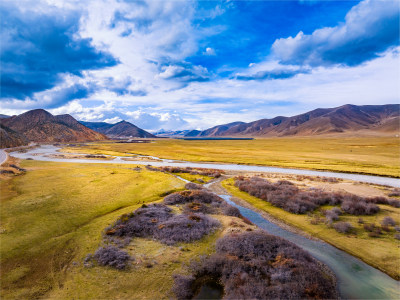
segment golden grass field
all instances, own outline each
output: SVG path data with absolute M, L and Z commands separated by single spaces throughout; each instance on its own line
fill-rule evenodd
M 287 224 L 295 227 L 311 235 L 327 242 L 361 259 L 370 265 L 383 271 L 399 281 L 400 277 L 400 257 L 399 252 L 400 242 L 394 238 L 394 232 L 393 227 L 390 233 L 384 233 L 380 238 L 375 238 L 369 237 L 362 224 L 358 224 L 359 216 L 367 223 L 374 223 L 379 225 L 381 220 L 386 216 L 390 216 L 399 223 L 400 219 L 400 208 L 396 208 L 386 205 L 379 205 L 381 210 L 378 214 L 371 216 L 362 216 L 344 215 L 340 216 L 340 221 L 349 222 L 355 229 L 355 234 L 345 234 L 339 233 L 322 222 L 316 225 L 311 224 L 311 220 L 317 216 L 321 216 L 320 209 L 318 209 L 311 215 L 292 214 L 267 202 L 239 190 L 234 184 L 234 179 L 230 178 L 222 182 L 222 186 L 230 193 L 234 196 L 244 200 L 252 206 L 265 212 L 277 219 Z M 328 209 L 333 206 L 323 206 L 322 209 Z
M 115 299 L 128 297 L 134 299 L 171 299 L 172 274 L 177 271 L 182 272 L 185 264 L 199 256 L 213 251 L 215 242 L 229 227 L 233 217 L 216 216 L 223 225 L 221 229 L 197 242 L 172 246 L 168 246 L 149 239 L 135 238 L 128 247 L 128 251 L 135 259 L 133 267 L 125 271 L 120 271 L 107 267 L 96 266 L 89 268 L 83 267 L 83 261 L 87 254 L 94 253 L 101 243 L 103 230 L 122 214 L 131 212 L 145 203 L 160 201 L 166 192 L 183 189 L 184 182 L 166 173 L 148 171 L 144 168 L 138 171 L 124 165 L 82 164 L 23 161 L 20 165 L 28 170 L 25 174 L 0 180 L 1 205 L 0 210 L 1 222 L 0 226 L 1 258 L 1 299 L 28 299 L 41 297 L 55 299 Z
M 345 137 L 341 138 L 327 137 L 292 137 L 290 138 L 272 138 L 249 140 L 190 141 L 171 139 L 158 139 L 151 143 L 142 144 L 138 143 L 128 144 L 116 143 L 111 141 L 91 143 L 83 147 L 67 147 L 63 151 L 72 152 L 128 156 L 132 153 L 144 155 L 149 155 L 169 159 L 203 162 L 249 164 L 334 171 L 369 174 L 396 177 L 400 177 L 400 139 L 393 137 Z
M 133 210 L 143 203 L 151 202 L 160 199 L 160 194 L 183 186 L 182 182 L 172 176 L 158 172 L 134 171 L 125 166 L 58 163 L 24 161 L 21 165 L 29 171 L 24 175 L 1 181 L 1 260 L 2 298 L 30 298 L 43 295 L 55 287 L 61 287 L 66 274 L 70 273 L 71 262 L 76 261 L 81 265 L 83 257 L 97 248 L 101 238 L 102 230 L 120 215 Z

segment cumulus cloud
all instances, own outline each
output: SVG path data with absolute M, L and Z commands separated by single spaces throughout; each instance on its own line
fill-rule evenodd
M 333 27 L 326 27 L 321 29 L 315 30 L 312 34 L 308 35 L 300 31 L 295 37 L 277 39 L 272 46 L 272 54 L 283 63 L 317 66 L 325 66 L 339 64 L 350 66 L 354 66 L 375 58 L 382 52 L 395 45 L 399 45 L 399 29 L 400 13 L 398 1 L 391 1 L 365 0 L 352 8 L 347 14 L 345 18 L 345 22 Z
M 209 47 L 208 46 L 203 54 L 205 55 L 212 56 L 216 55 L 216 53 L 214 49 Z
M 107 52 L 97 50 L 92 46 L 90 38 L 81 38 L 78 33 L 80 15 L 79 11 L 72 11 L 68 10 L 62 13 L 50 6 L 43 10 L 34 12 L 27 10 L 22 11 L 14 3 L 2 1 L 0 6 L 1 50 L 1 96 L 5 98 L 24 99 L 31 96 L 35 93 L 49 89 L 62 82 L 62 75 L 67 74 L 82 76 L 82 71 L 117 65 L 117 61 Z
M 205 81 L 209 80 L 209 75 L 207 69 L 201 66 L 188 64 L 189 63 L 180 63 L 182 64 L 169 65 L 161 67 L 161 73 L 156 77 L 164 79 L 175 79 L 184 82 L 200 81 Z

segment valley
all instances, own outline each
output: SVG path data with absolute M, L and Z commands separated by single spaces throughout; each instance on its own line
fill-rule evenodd
M 80 146 L 68 146 L 63 149 L 64 152 L 114 155 L 119 156 L 130 156 L 130 153 L 154 156 L 160 158 L 195 162 L 230 163 L 248 165 L 273 166 L 279 167 L 318 170 L 376 175 L 381 176 L 400 177 L 400 163 L 398 159 L 400 152 L 400 139 L 395 137 L 342 137 L 307 137 L 285 138 L 259 138 L 248 141 L 237 140 L 217 141 L 204 140 L 200 141 L 171 139 L 158 139 L 146 144 L 123 144 L 112 142 L 100 142 L 90 143 Z
M 52 298 L 85 298 L 122 297 L 127 294 L 143 298 L 156 295 L 160 298 L 171 297 L 173 284 L 172 275 L 183 271 L 182 267 L 200 254 L 213 254 L 216 240 L 229 232 L 249 227 L 232 227 L 232 217 L 216 216 L 224 228 L 197 242 L 185 243 L 166 247 L 145 238 L 139 238 L 127 243 L 128 254 L 135 256 L 135 263 L 127 270 L 119 271 L 95 265 L 89 268 L 85 267 L 85 257 L 96 250 L 102 243 L 104 229 L 125 213 L 131 212 L 144 204 L 162 201 L 165 195 L 184 189 L 184 183 L 176 175 L 199 184 L 212 180 L 211 173 L 185 172 L 174 168 L 160 172 L 157 168 L 128 164 L 116 164 L 111 161 L 103 160 L 108 164 L 55 162 L 43 162 L 35 160 L 24 160 L 19 164 L 27 172 L 14 177 L 6 177 L 1 183 L 2 209 L 1 242 L 8 247 L 2 247 L 2 277 L 8 288 L 2 292 L 9 298 L 45 295 Z M 369 237 L 355 217 L 347 215 L 339 217 L 357 229 L 349 235 L 337 232 L 325 224 L 320 209 L 311 214 L 299 215 L 286 212 L 239 190 L 233 185 L 235 175 L 253 176 L 261 173 L 225 171 L 219 181 L 222 185 L 211 185 L 211 189 L 220 194 L 231 194 L 243 205 L 264 213 L 266 218 L 298 234 L 323 240 L 361 259 L 395 278 L 399 276 L 397 272 L 398 259 L 397 252 L 398 242 L 394 237 L 394 228 L 380 237 Z M 303 188 L 319 188 L 349 192 L 364 196 L 368 195 L 387 196 L 396 190 L 392 188 L 361 184 L 347 180 L 328 180 L 307 176 L 264 173 L 263 178 L 271 180 L 288 180 Z M 380 213 L 373 216 L 361 216 L 365 223 L 379 224 L 388 215 L 399 222 L 399 209 L 383 205 Z M 393 293 L 389 279 L 387 289 L 376 293 Z M 110 287 L 101 289 L 102 281 L 110 282 Z M 146 284 L 140 284 L 139 275 L 146 278 Z M 44 187 L 40 182 L 52 182 Z M 313 224 L 314 219 L 320 220 Z

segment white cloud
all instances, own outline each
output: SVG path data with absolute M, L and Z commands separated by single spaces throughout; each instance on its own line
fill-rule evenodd
M 399 2 L 391 0 L 365 0 L 352 8 L 347 14 L 345 18 L 345 22 L 333 27 L 327 27 L 316 30 L 311 34 L 307 35 L 300 31 L 295 37 L 283 38 L 277 39 L 272 46 L 273 55 L 279 60 L 284 63 L 295 64 L 307 64 L 315 66 L 341 64 L 353 66 L 374 58 L 381 52 L 385 51 L 388 47 L 399 43 L 399 25 L 400 17 Z
M 206 52 L 203 52 L 204 55 L 213 56 L 217 55 L 216 54 L 215 50 L 213 48 L 207 47 L 205 51 Z

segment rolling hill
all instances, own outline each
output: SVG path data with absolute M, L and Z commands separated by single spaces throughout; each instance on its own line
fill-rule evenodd
M 237 122 L 216 126 L 206 130 L 199 132 L 192 131 L 189 136 L 194 137 L 249 136 L 269 137 L 292 136 L 307 136 L 340 133 L 366 132 L 375 132 L 389 134 L 395 134 L 399 132 L 400 128 L 400 105 L 396 104 L 390 104 L 388 105 L 368 105 L 364 106 L 346 105 L 334 108 L 322 109 L 316 109 L 306 113 L 291 117 L 287 117 L 279 116 L 272 119 L 263 119 L 248 123 L 241 122 Z

